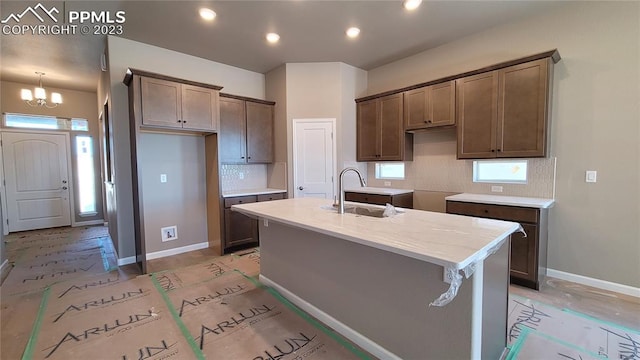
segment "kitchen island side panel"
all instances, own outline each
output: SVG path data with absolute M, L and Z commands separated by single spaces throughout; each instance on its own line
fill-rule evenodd
M 443 308 L 428 305 L 447 290 L 450 285 L 443 283 L 443 267 L 314 232 L 269 221 L 267 227 L 260 220 L 261 274 L 399 357 L 405 359 L 467 359 L 471 358 L 472 296 L 472 278 L 464 280 L 455 299 Z

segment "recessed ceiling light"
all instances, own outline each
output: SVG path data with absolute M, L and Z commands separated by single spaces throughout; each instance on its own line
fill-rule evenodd
M 420 5 L 422 1 L 423 0 L 404 0 L 403 3 L 404 8 L 408 10 L 413 10 L 417 9 Z
M 351 27 L 347 29 L 346 34 L 348 37 L 353 38 L 357 37 L 359 35 L 360 31 L 360 29 L 356 27 Z
M 208 21 L 211 21 L 215 19 L 216 15 L 215 11 L 212 10 L 207 8 L 201 8 L 199 11 L 200 16 L 204 19 Z
M 280 37 L 277 33 L 268 33 L 266 36 L 266 40 L 270 43 L 276 43 L 279 41 Z

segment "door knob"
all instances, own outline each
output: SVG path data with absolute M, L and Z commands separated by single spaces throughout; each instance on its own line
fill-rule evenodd
M 298 190 L 302 190 L 301 191 L 305 188 L 303 186 L 299 186 L 298 189 Z

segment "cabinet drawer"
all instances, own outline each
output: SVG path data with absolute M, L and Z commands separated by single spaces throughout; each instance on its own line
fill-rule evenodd
M 349 192 L 345 192 L 345 200 L 348 201 L 360 202 L 365 203 L 381 205 L 385 205 L 387 203 L 391 203 L 392 199 L 390 195 L 369 194 L 363 193 Z
M 229 208 L 233 205 L 241 204 L 250 203 L 256 202 L 257 200 L 255 195 L 249 195 L 251 196 L 246 196 L 227 198 L 224 199 L 224 204 L 225 208 Z
M 259 202 L 277 200 L 284 199 L 285 197 L 285 193 L 276 193 L 272 194 L 266 194 L 258 195 L 257 197 L 257 201 Z
M 504 220 L 517 222 L 538 223 L 538 218 L 539 210 L 534 208 L 527 208 L 511 206 L 471 203 L 452 201 L 447 201 L 447 207 L 446 212 L 456 214 Z

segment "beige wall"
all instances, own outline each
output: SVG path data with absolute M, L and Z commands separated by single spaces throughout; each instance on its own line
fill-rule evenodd
M 366 170 L 366 164 L 359 164 L 355 162 L 355 115 L 356 109 L 354 99 L 363 94 L 366 88 L 366 71 L 341 63 L 332 63 L 289 63 L 267 75 L 267 88 L 277 97 L 276 101 L 282 104 L 282 98 L 285 97 L 286 111 L 277 112 L 277 128 L 278 132 L 276 150 L 278 154 L 283 154 L 285 147 L 279 142 L 285 140 L 288 168 L 288 188 L 290 198 L 293 193 L 293 119 L 322 118 L 336 118 L 336 132 L 335 136 L 337 153 L 336 174 L 346 165 L 353 166 L 359 166 L 362 170 Z M 286 138 L 282 137 L 282 129 L 286 129 Z M 357 179 L 349 179 L 357 185 Z
M 55 108 L 37 107 L 30 106 L 20 99 L 20 89 L 25 88 L 32 89 L 36 86 L 34 78 L 34 83 L 30 84 L 2 81 L 1 86 L 0 112 L 12 113 L 42 115 L 70 118 L 82 118 L 89 121 L 89 132 L 70 131 L 73 179 L 74 199 L 76 211 L 71 215 L 75 222 L 104 221 L 102 198 L 102 182 L 100 169 L 99 144 L 99 129 L 98 114 L 96 110 L 96 93 L 83 91 L 47 87 L 45 82 L 45 89 L 49 92 L 59 92 L 62 96 L 64 103 Z M 94 164 L 94 172 L 96 176 L 95 190 L 97 215 L 83 218 L 78 215 L 79 209 L 79 202 L 77 174 L 77 167 L 75 161 L 75 148 L 74 143 L 76 135 L 90 135 L 93 140 Z
M 268 166 L 267 186 L 272 188 L 287 189 L 287 181 L 288 176 L 287 171 L 288 152 L 287 145 L 287 99 L 286 76 L 286 65 L 283 65 L 265 74 L 265 84 L 266 98 L 276 103 L 274 107 L 274 164 Z
M 117 229 L 119 245 L 119 257 L 123 258 L 135 255 L 134 236 L 131 170 L 129 135 L 128 90 L 122 82 L 128 67 L 144 70 L 183 79 L 223 86 L 223 92 L 255 98 L 264 99 L 264 75 L 138 42 L 116 37 L 108 37 L 109 92 L 111 98 L 115 169 L 116 169 L 115 183 L 117 202 Z M 180 154 L 187 159 L 198 159 L 200 169 L 205 169 L 204 156 L 200 156 L 200 139 L 196 137 L 183 138 L 178 135 L 165 137 L 167 148 L 178 149 L 181 145 L 185 145 Z M 191 214 L 172 209 L 167 203 L 162 214 L 145 215 L 145 226 L 156 227 L 165 221 L 166 217 L 172 217 L 176 223 L 190 224 Z M 203 177 L 201 185 L 194 176 L 178 175 L 177 182 L 187 187 L 198 187 L 205 183 Z M 165 196 L 146 191 L 144 202 L 155 202 L 154 195 Z M 182 245 L 169 242 L 162 244 L 160 248 L 178 247 Z M 197 243 L 206 241 L 206 230 L 201 239 L 188 240 Z M 151 234 L 159 233 L 159 229 L 148 229 Z M 153 145 L 150 149 L 142 148 L 143 152 L 154 151 Z M 156 247 L 152 242 L 150 252 Z M 156 177 L 155 171 L 148 176 Z M 145 182 L 147 174 L 142 173 Z M 189 206 L 199 206 L 194 203 Z
M 145 240 L 146 252 L 150 253 L 207 242 L 206 182 L 205 177 L 205 145 L 203 136 L 184 136 L 168 134 L 141 133 L 140 144 L 144 150 L 142 154 L 142 191 L 143 195 Z M 160 228 L 177 225 L 178 239 L 162 243 Z M 167 183 L 160 183 L 160 174 L 167 174 Z
M 551 13 L 534 17 L 491 29 L 370 71 L 368 93 L 372 94 L 482 67 L 487 65 L 557 48 L 562 57 L 555 70 L 551 136 L 552 156 L 557 156 L 556 203 L 550 217 L 548 264 L 552 269 L 635 287 L 640 287 L 640 168 L 640 88 L 640 2 L 568 2 L 565 6 Z M 585 170 L 598 170 L 598 183 L 585 184 Z

